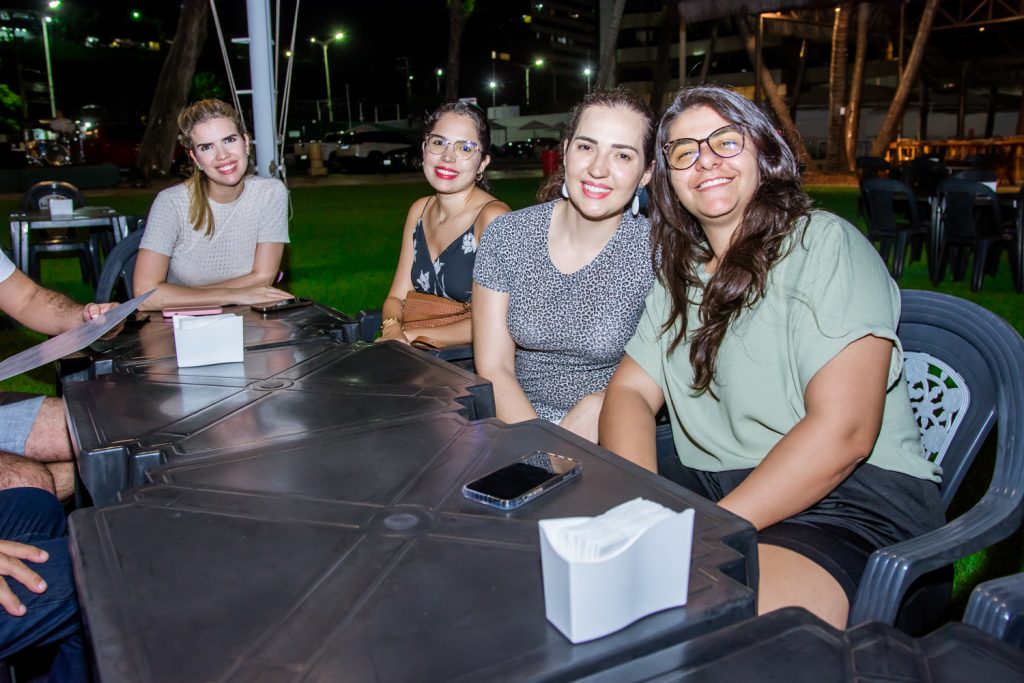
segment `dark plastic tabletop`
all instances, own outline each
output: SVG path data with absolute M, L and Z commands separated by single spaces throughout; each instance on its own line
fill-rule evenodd
M 173 461 L 148 472 L 154 484 L 122 493 L 120 504 L 77 511 L 71 515 L 71 541 L 79 594 L 102 681 L 497 681 L 572 680 L 748 618 L 754 614 L 755 533 L 745 522 L 701 498 L 541 420 L 507 426 L 493 419 L 473 422 L 450 412 L 385 424 L 309 432 L 271 443 L 224 443 L 195 458 Z M 597 514 L 639 495 L 677 510 L 694 507 L 696 516 L 688 605 L 647 617 L 605 638 L 574 646 L 545 619 L 537 519 Z M 463 499 L 462 484 L 537 448 L 556 452 L 582 462 L 582 476 L 514 511 L 504 512 Z
M 582 679 L 589 683 L 637 683 L 645 681 L 664 683 L 731 683 L 739 681 L 769 681 L 783 683 L 819 683 L 835 681 L 854 683 L 1006 683 L 1024 681 L 1024 652 L 969 626 L 959 623 L 948 624 L 921 639 L 915 639 L 889 625 L 876 622 L 864 624 L 848 631 L 838 631 L 801 608 L 786 608 L 637 659 Z

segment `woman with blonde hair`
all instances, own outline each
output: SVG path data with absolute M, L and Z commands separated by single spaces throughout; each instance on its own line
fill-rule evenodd
M 288 293 L 271 286 L 277 276 L 285 244 L 289 241 L 287 225 L 287 190 L 280 180 L 254 176 L 249 161 L 249 139 L 237 110 L 222 101 L 210 99 L 189 104 L 178 116 L 179 138 L 195 167 L 189 180 L 160 192 L 150 210 L 134 273 L 134 290 L 139 293 L 156 290 L 142 305 L 149 310 L 171 306 L 215 304 L 220 305 L 257 303 L 290 297 Z

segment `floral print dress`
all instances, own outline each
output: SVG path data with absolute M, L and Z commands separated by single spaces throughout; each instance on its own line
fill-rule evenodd
M 479 212 L 470 227 L 447 246 L 435 259 L 431 259 L 423 226 L 422 215 L 415 227 L 413 234 L 413 262 L 411 275 L 415 291 L 443 297 L 464 303 L 470 301 L 472 290 L 474 265 L 478 246 L 474 229 L 476 221 L 479 217 Z

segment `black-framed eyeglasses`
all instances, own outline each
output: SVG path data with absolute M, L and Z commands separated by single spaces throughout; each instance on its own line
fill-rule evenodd
M 425 139 L 425 147 L 431 153 L 435 155 L 443 155 L 450 144 L 456 158 L 463 160 L 471 158 L 479 149 L 479 144 L 475 142 L 467 140 L 458 140 L 450 141 L 442 136 L 435 134 L 428 134 Z
M 706 143 L 711 152 L 721 158 L 731 158 L 737 156 L 743 151 L 745 143 L 745 136 L 742 129 L 734 125 L 727 125 L 712 132 L 708 137 L 699 140 L 691 138 L 680 138 L 667 143 L 662 147 L 666 162 L 671 169 L 678 170 L 685 170 L 691 168 L 697 161 L 700 155 L 700 147 L 702 143 Z

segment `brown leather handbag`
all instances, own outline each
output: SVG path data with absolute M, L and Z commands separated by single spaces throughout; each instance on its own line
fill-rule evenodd
M 471 318 L 471 304 L 456 301 L 442 297 L 409 290 L 403 305 L 403 329 L 414 329 L 436 327 L 446 325 Z

